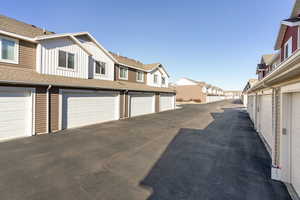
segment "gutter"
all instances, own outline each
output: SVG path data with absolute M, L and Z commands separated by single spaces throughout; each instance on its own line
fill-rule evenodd
M 265 77 L 260 81 L 255 84 L 252 88 L 250 88 L 248 92 L 254 92 L 254 91 L 266 86 L 267 86 L 267 82 L 269 82 L 278 78 L 283 77 L 287 74 L 294 70 L 300 69 L 300 63 L 299 61 L 299 65 L 292 65 L 292 62 L 294 62 L 298 60 L 300 60 L 300 49 L 297 49 L 294 54 L 281 63 L 276 69 Z
M 6 84 L 19 85 L 44 86 L 49 86 L 49 85 L 57 87 L 66 87 L 84 89 L 101 89 L 106 90 L 121 91 L 125 90 L 126 91 L 130 90 L 131 91 L 149 92 L 153 92 L 172 93 L 176 93 L 176 91 L 175 90 L 165 91 L 161 90 L 163 91 L 153 89 L 153 90 L 134 89 L 125 88 L 119 87 L 121 88 L 103 87 L 87 86 L 83 86 L 77 85 L 77 86 L 66 84 L 59 84 L 41 83 L 32 82 L 18 81 L 14 81 L 0 80 L 0 83 Z
M 49 85 L 47 88 L 46 93 L 47 103 L 46 107 L 47 105 L 47 133 L 50 133 L 51 131 L 51 100 L 49 92 L 52 87 L 52 85 Z

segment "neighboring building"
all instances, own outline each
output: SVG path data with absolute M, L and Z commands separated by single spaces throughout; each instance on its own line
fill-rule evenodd
M 280 62 L 280 55 L 278 54 L 269 54 L 267 55 L 263 55 L 261 59 L 261 61 L 257 66 L 256 74 L 258 75 L 258 80 L 260 80 L 264 78 L 264 77 L 275 69 L 277 69 L 276 68 Z
M 224 91 L 225 100 L 226 99 L 241 99 L 242 91 L 236 90 L 226 90 L 228 91 Z
M 131 59 L 122 59 L 106 50 L 94 37 L 87 32 L 59 34 L 41 29 L 33 25 L 28 24 L 0 15 L 0 127 L 0 140 L 46 133 L 98 123 L 162 111 L 175 108 L 175 90 L 168 87 L 169 75 L 161 64 L 144 65 Z
M 242 95 L 242 101 L 245 107 L 247 107 L 248 103 L 248 92 L 258 80 L 256 79 L 249 79 L 246 85 L 243 90 Z
M 222 100 L 224 99 L 223 93 L 223 89 L 204 83 L 206 82 L 197 81 L 187 78 L 181 78 L 176 82 L 175 86 L 177 95 L 176 94 L 177 100 L 177 101 L 181 101 L 186 102 L 192 101 L 200 103 L 207 103 Z
M 248 104 L 247 109 L 257 131 L 262 138 L 271 156 L 273 166 L 272 171 L 277 173 L 272 173 L 274 178 L 281 180 L 292 185 L 289 191 L 294 191 L 300 195 L 300 109 L 300 39 L 300 0 L 297 0 L 292 11 L 290 18 L 282 21 L 274 49 L 280 51 L 280 62 L 275 69 L 269 73 L 248 90 Z M 278 176 L 273 175 L 281 174 Z

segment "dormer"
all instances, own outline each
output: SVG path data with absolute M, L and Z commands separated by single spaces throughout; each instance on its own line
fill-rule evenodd
M 281 24 L 277 38 L 275 46 L 275 50 L 280 50 L 280 61 L 282 62 L 284 61 L 294 54 L 297 49 L 299 49 L 299 38 L 300 30 L 299 32 L 300 22 L 300 15 L 299 17 L 300 12 L 300 8 L 299 6 L 295 6 L 289 19 L 286 19 L 281 22 Z
M 75 78 L 94 79 L 113 80 L 114 74 L 114 60 L 106 50 L 87 32 L 81 33 L 55 34 L 37 37 L 36 39 L 39 43 L 37 49 L 37 72 L 44 74 L 63 76 Z

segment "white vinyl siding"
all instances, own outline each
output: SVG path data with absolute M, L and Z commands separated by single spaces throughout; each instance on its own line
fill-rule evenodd
M 33 89 L 29 89 L 4 87 L 0 87 L 0 140 L 4 140 L 14 138 L 30 136 L 34 133 L 33 122 L 34 98 Z
M 107 80 L 109 80 L 113 81 L 114 79 L 114 71 L 115 73 L 114 66 L 114 61 L 106 54 L 105 54 L 103 50 L 99 48 L 96 44 L 90 41 L 85 41 L 79 40 L 81 41 L 83 46 L 87 49 L 93 54 L 92 59 L 92 63 L 94 64 L 94 61 L 97 61 L 105 63 L 105 75 L 101 74 L 96 74 L 95 65 L 93 65 L 91 66 L 94 68 L 90 69 L 92 71 L 92 75 L 91 78 L 98 79 Z
M 156 112 L 155 111 L 155 99 L 154 94 L 136 93 L 130 93 L 130 103 L 129 101 L 130 109 L 130 116 L 136 116 L 148 114 Z
M 40 73 L 45 74 L 63 76 L 75 78 L 83 78 L 87 79 L 88 77 L 89 59 L 89 55 L 81 48 L 70 39 L 62 38 L 64 39 L 54 39 L 41 42 L 40 54 L 41 57 L 40 62 Z M 75 68 L 71 70 L 60 67 L 58 62 L 59 54 L 59 50 L 74 54 L 75 55 L 74 60 L 75 64 Z
M 174 109 L 175 105 L 175 96 L 172 94 L 160 94 L 160 100 L 159 104 L 160 106 L 160 110 L 158 111 L 163 111 L 170 110 Z
M 62 127 L 63 129 L 67 128 L 71 128 L 84 126 L 103 122 L 115 120 L 119 119 L 119 92 L 101 92 L 89 91 L 91 92 L 83 91 L 72 91 L 64 90 L 60 93 L 62 93 Z

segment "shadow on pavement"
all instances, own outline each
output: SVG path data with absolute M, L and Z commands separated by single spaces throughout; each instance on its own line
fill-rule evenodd
M 148 200 L 225 200 L 291 200 L 284 183 L 271 180 L 271 159 L 263 144 L 254 130 L 247 113 L 239 109 L 232 109 L 224 109 L 224 113 L 212 113 L 214 120 L 208 127 L 203 130 L 182 128 L 175 137 L 145 178 L 140 183 L 141 187 L 151 188 L 152 193 Z

